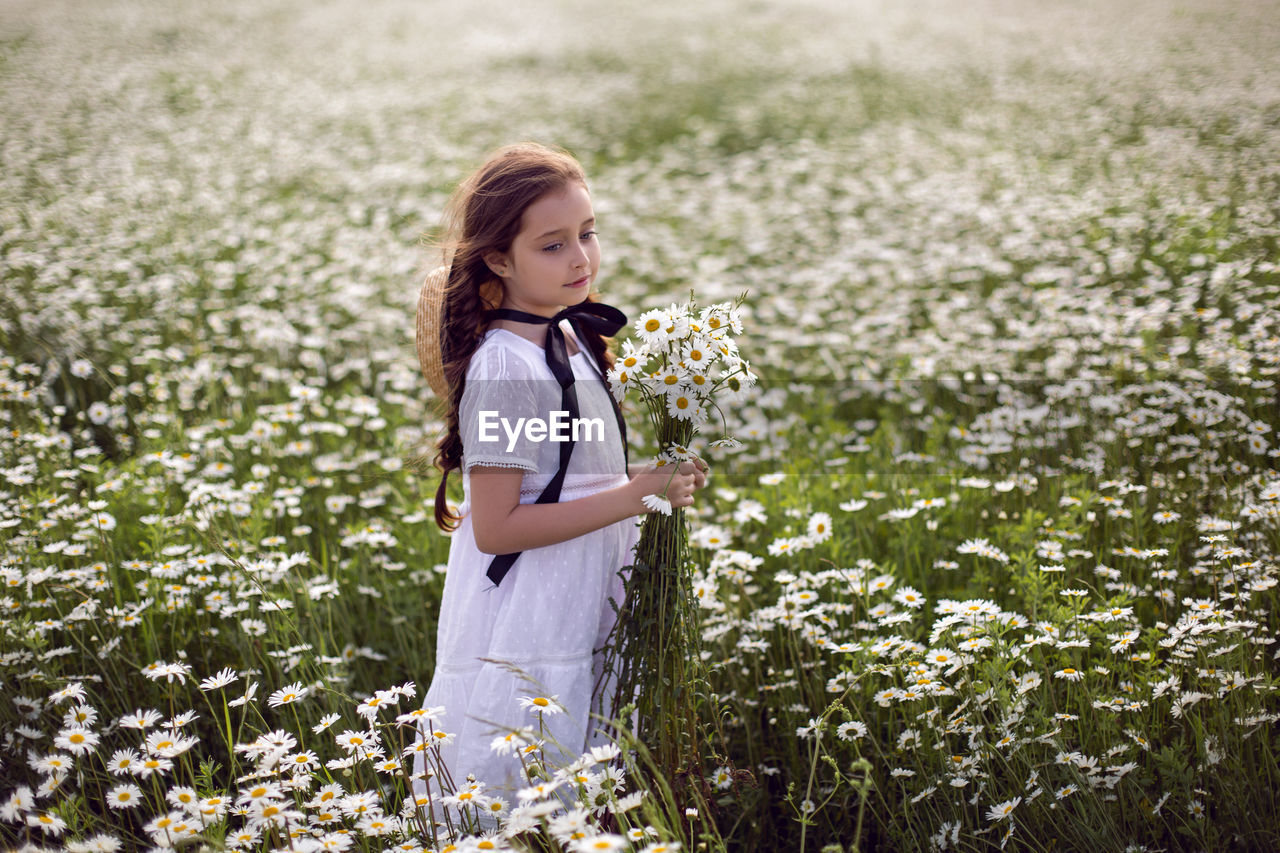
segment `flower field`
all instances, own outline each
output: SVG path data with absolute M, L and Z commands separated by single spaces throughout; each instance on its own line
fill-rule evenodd
M 1273 2 L 872 2 L 861 0 L 654 2 L 183 2 L 24 0 L 0 8 L 0 842 L 15 850 L 774 850 L 1272 850 L 1280 848 L 1280 394 L 1280 5 Z M 411 728 L 426 718 L 436 742 L 451 738 L 448 709 L 423 709 L 449 541 L 432 522 L 436 476 L 424 463 L 442 422 L 415 358 L 413 311 L 432 233 L 451 187 L 493 147 L 522 138 L 565 146 L 586 166 L 603 249 L 601 296 L 633 317 L 694 295 L 704 305 L 746 294 L 737 344 L 760 381 L 724 410 L 736 449 L 691 445 L 711 463 L 709 484 L 687 516 L 706 676 L 706 735 L 689 776 L 643 785 L 646 749 L 627 741 L 562 767 L 541 766 L 536 729 L 555 697 L 529 697 L 530 731 L 494 744 L 543 774 L 510 803 L 459 780 L 435 779 L 442 800 L 415 798 L 410 774 L 433 753 Z M 633 403 L 633 455 L 653 446 Z

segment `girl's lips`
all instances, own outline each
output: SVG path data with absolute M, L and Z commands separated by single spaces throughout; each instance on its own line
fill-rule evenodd
M 579 279 L 564 286 L 568 287 L 572 287 L 576 288 L 584 286 L 589 282 L 589 276 L 585 276 Z

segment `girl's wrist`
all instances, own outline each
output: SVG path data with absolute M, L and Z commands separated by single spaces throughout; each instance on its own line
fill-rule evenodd
M 629 482 L 622 487 L 627 490 L 630 504 L 633 509 L 631 516 L 644 516 L 653 511 L 644 503 L 644 497 L 655 492 L 651 483 L 646 483 L 646 478 L 642 477 L 652 466 L 642 463 L 628 465 Z
M 627 494 L 629 504 L 633 509 L 632 515 L 643 515 L 648 513 L 650 509 L 643 503 L 644 491 L 642 481 L 635 478 L 635 474 L 632 474 L 632 479 L 626 484 L 621 487 Z

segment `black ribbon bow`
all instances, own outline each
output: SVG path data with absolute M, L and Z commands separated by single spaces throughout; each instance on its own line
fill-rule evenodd
M 571 422 L 579 417 L 580 413 L 574 384 L 575 379 L 567 351 L 565 336 L 559 324 L 566 318 L 580 342 L 586 340 L 583 328 L 605 337 L 612 337 L 626 325 L 627 316 L 616 308 L 602 303 L 583 302 L 564 309 L 550 318 L 513 309 L 498 308 L 486 312 L 489 319 L 505 319 L 549 325 L 545 346 L 546 362 L 562 390 L 561 409 L 567 412 Z M 558 502 L 574 445 L 571 439 L 560 443 L 560 457 L 558 470 L 534 503 L 542 504 Z M 487 577 L 498 586 L 522 552 L 495 555 L 486 573 Z M 598 364 L 607 395 L 613 407 L 623 445 L 624 459 L 628 458 L 626 428 L 620 406 L 605 381 L 606 365 L 601 359 Z

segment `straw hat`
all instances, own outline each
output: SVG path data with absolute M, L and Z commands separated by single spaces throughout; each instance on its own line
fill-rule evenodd
M 416 313 L 416 345 L 422 373 L 436 397 L 442 400 L 448 400 L 448 385 L 444 370 L 441 349 L 441 335 L 443 324 L 444 293 L 449 271 L 449 266 L 438 266 L 427 275 L 420 289 Z

